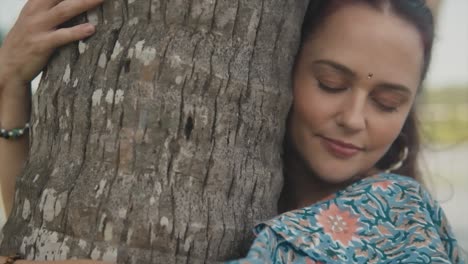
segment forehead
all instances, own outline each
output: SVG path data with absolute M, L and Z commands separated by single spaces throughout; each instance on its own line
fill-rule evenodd
M 423 48 L 421 35 L 415 26 L 390 11 L 379 11 L 365 4 L 349 4 L 341 7 L 329 15 L 312 37 L 304 46 L 302 55 L 309 58 L 331 60 L 350 68 L 362 78 L 367 77 L 369 73 L 373 74 L 375 79 L 383 81 L 401 84 L 416 89 L 419 85 L 423 61 Z

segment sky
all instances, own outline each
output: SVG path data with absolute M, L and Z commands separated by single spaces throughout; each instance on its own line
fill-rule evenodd
M 452 85 L 463 85 L 468 86 L 468 0 L 441 0 L 442 2 L 437 29 L 437 33 L 433 58 L 427 82 L 428 88 L 439 88 Z M 11 27 L 20 11 L 26 0 L 1 0 L 0 7 L 0 29 L 5 31 Z
M 437 29 L 433 58 L 428 78 L 428 86 L 435 87 L 449 85 L 463 85 L 468 86 L 468 0 L 441 0 L 442 2 Z

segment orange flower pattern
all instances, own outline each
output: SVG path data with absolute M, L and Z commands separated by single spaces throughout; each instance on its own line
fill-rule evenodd
M 376 177 L 362 179 L 324 200 L 305 208 L 285 213 L 259 225 L 254 230 L 257 236 L 246 258 L 228 262 L 230 264 L 262 264 L 267 263 L 275 264 L 286 263 L 303 264 L 374 263 L 453 263 L 460 264 L 464 263 L 456 240 L 440 206 L 419 183 L 410 178 L 393 174 L 381 174 Z
M 337 241 L 341 243 L 345 246 L 348 246 L 353 237 L 356 236 L 356 232 L 358 228 L 358 217 L 353 215 L 348 211 L 344 211 L 339 209 L 335 204 L 331 204 L 328 209 L 322 209 L 318 215 L 317 213 L 316 219 L 318 225 L 323 227 L 324 233 L 330 235 L 334 241 Z
M 388 189 L 389 189 L 389 188 L 392 184 L 392 182 L 390 181 L 377 181 L 372 184 L 372 187 L 375 189 L 379 188 L 384 191 Z

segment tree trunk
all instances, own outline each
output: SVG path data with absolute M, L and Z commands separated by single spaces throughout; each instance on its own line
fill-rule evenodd
M 277 199 L 282 185 L 281 143 L 286 115 L 290 105 L 290 70 L 297 47 L 301 22 L 308 1 L 286 0 L 108 0 L 100 9 L 87 14 L 86 19 L 98 25 L 98 34 L 87 41 L 61 49 L 48 66 L 37 94 L 33 97 L 32 136 L 31 155 L 24 174 L 18 179 L 14 210 L 3 232 L 2 254 L 19 251 L 31 259 L 62 259 L 74 257 L 110 260 L 122 263 L 211 263 L 243 256 L 252 240 L 251 228 L 257 223 L 275 215 Z

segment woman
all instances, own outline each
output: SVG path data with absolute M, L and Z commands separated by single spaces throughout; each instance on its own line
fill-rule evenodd
M 325 0 L 312 2 L 305 17 L 302 33 L 301 47 L 297 57 L 293 77 L 293 104 L 287 124 L 288 130 L 285 140 L 285 184 L 280 202 L 280 210 L 285 213 L 274 219 L 261 224 L 255 230 L 257 237 L 246 258 L 234 263 L 463 263 L 455 240 L 442 210 L 421 185 L 416 163 L 419 146 L 415 112 L 415 101 L 427 72 L 430 59 L 434 33 L 432 16 L 424 1 L 396 0 Z M 399 173 L 407 177 L 389 173 Z
M 285 170 L 286 182 L 280 202 L 281 212 L 291 211 L 257 227 L 257 237 L 247 257 L 239 263 L 290 263 L 397 262 L 407 260 L 411 262 L 461 262 L 457 254 L 457 245 L 443 217 L 440 208 L 416 181 L 406 177 L 381 173 L 390 169 L 418 180 L 416 161 L 418 145 L 413 106 L 429 64 L 433 35 L 432 15 L 422 1 L 400 0 L 384 1 L 360 0 L 318 0 L 311 3 L 304 22 L 301 44 L 294 71 L 294 102 L 288 121 L 288 131 L 285 142 Z M 81 25 L 71 29 L 51 30 L 63 21 L 100 3 L 100 0 L 80 1 L 41 0 L 29 2 L 14 29 L 7 38 L 0 52 L 0 86 L 2 90 L 0 117 L 2 127 L 21 127 L 28 117 L 26 85 L 44 65 L 53 48 L 89 36 L 94 31 L 90 25 Z M 7 175 L 17 175 L 26 154 L 26 142 L 22 141 L 1 141 L 1 148 L 16 153 L 8 164 L 17 164 Z M 24 59 L 10 57 L 18 47 L 30 51 L 29 39 L 41 39 L 42 50 L 26 53 Z M 37 33 L 29 38 L 24 33 L 33 20 L 28 14 L 49 23 L 34 23 L 43 27 L 28 31 Z M 58 10 L 68 10 L 62 19 L 55 20 Z M 406 158 L 402 166 L 398 164 L 401 158 Z

